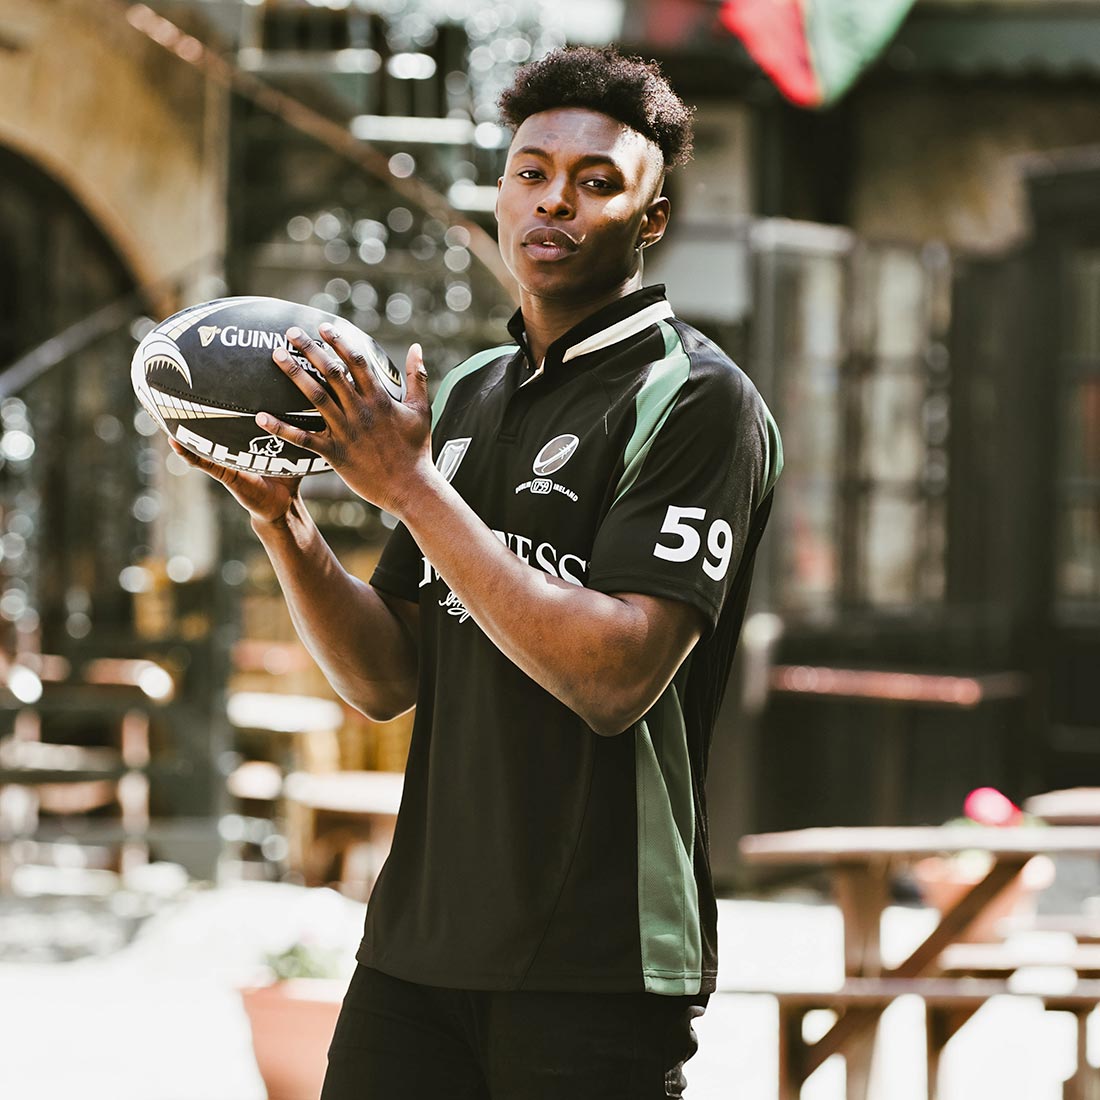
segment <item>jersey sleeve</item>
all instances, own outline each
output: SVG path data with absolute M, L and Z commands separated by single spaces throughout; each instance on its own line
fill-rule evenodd
M 404 524 L 399 524 L 391 533 L 377 565 L 370 578 L 370 584 L 384 593 L 417 603 L 420 579 L 423 571 L 421 551 Z
M 590 563 L 588 587 L 605 592 L 633 592 L 682 600 L 698 608 L 713 628 L 752 535 L 754 518 L 769 494 L 782 465 L 781 441 L 768 409 L 748 378 L 727 360 L 697 367 L 685 361 L 646 383 L 636 398 L 636 425 L 623 457 L 623 472 L 610 507 L 598 531 Z

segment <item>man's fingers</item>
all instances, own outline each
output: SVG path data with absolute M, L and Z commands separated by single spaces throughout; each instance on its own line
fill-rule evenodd
M 430 402 L 428 394 L 428 380 L 427 371 L 424 363 L 422 348 L 419 343 L 415 343 L 410 346 L 406 360 L 406 383 L 407 389 L 404 403 L 409 406 L 421 412 L 425 412 L 430 409 Z
M 226 468 L 188 449 L 173 438 L 169 437 L 169 444 L 174 453 L 192 467 L 200 470 L 220 480 L 224 480 Z
M 288 342 L 299 352 L 319 374 L 312 374 L 288 348 L 278 347 L 273 350 L 272 357 L 282 371 L 317 409 L 323 412 L 333 401 L 333 392 L 320 383 L 319 375 L 338 387 L 343 370 L 342 365 L 328 353 L 324 346 L 297 328 L 290 328 L 287 333 Z
M 260 428 L 272 435 L 298 446 L 323 456 L 327 456 L 326 437 L 319 433 L 299 428 L 280 420 L 269 413 L 256 413 L 255 421 Z
M 367 337 L 354 327 L 336 326 L 326 323 L 319 327 L 320 334 L 325 341 L 332 346 L 346 367 L 345 382 L 366 398 L 377 394 L 381 387 L 373 372 L 369 356 L 363 345 Z
M 274 522 L 284 516 L 298 494 L 301 478 L 284 479 L 268 478 L 254 472 L 225 467 L 187 451 L 177 441 L 169 439 L 173 451 L 195 468 L 209 475 L 219 482 L 253 517 L 266 522 Z
M 185 448 L 174 439 L 170 438 L 169 443 L 173 451 L 193 468 L 206 474 L 222 484 L 242 501 L 252 485 L 260 485 L 260 479 L 255 475 L 246 473 L 214 462 Z
M 336 357 L 326 353 L 326 367 L 324 372 L 326 379 L 334 389 L 341 392 L 346 389 L 357 391 L 358 387 L 352 372 L 352 355 L 341 333 L 332 326 L 326 323 L 319 326 L 319 330 L 322 340 L 337 352 Z

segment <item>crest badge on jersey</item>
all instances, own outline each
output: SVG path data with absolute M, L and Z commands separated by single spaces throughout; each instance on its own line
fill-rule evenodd
M 553 438 L 543 446 L 533 462 L 532 469 L 538 478 L 542 478 L 559 470 L 567 463 L 579 446 L 579 438 L 571 434 L 563 434 Z
M 436 466 L 448 482 L 452 481 L 472 441 L 471 437 L 447 440 L 440 450 L 436 460 Z

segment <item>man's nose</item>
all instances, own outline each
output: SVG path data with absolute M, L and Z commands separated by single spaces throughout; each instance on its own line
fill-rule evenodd
M 571 217 L 574 211 L 574 204 L 571 197 L 569 188 L 565 181 L 551 180 L 548 187 L 541 196 L 538 206 L 538 212 L 548 217 L 559 219 Z

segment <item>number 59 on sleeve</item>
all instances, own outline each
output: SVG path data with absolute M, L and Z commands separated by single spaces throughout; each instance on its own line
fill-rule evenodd
M 670 536 L 674 543 L 670 546 L 658 539 L 653 550 L 654 557 L 673 562 L 687 562 L 695 558 L 702 550 L 702 537 L 696 525 L 701 528 L 707 518 L 705 508 L 668 506 L 660 534 Z M 720 581 L 725 575 L 730 565 L 733 548 L 733 534 L 730 525 L 725 519 L 715 518 L 706 532 L 706 554 L 702 562 L 703 571 L 715 581 Z

